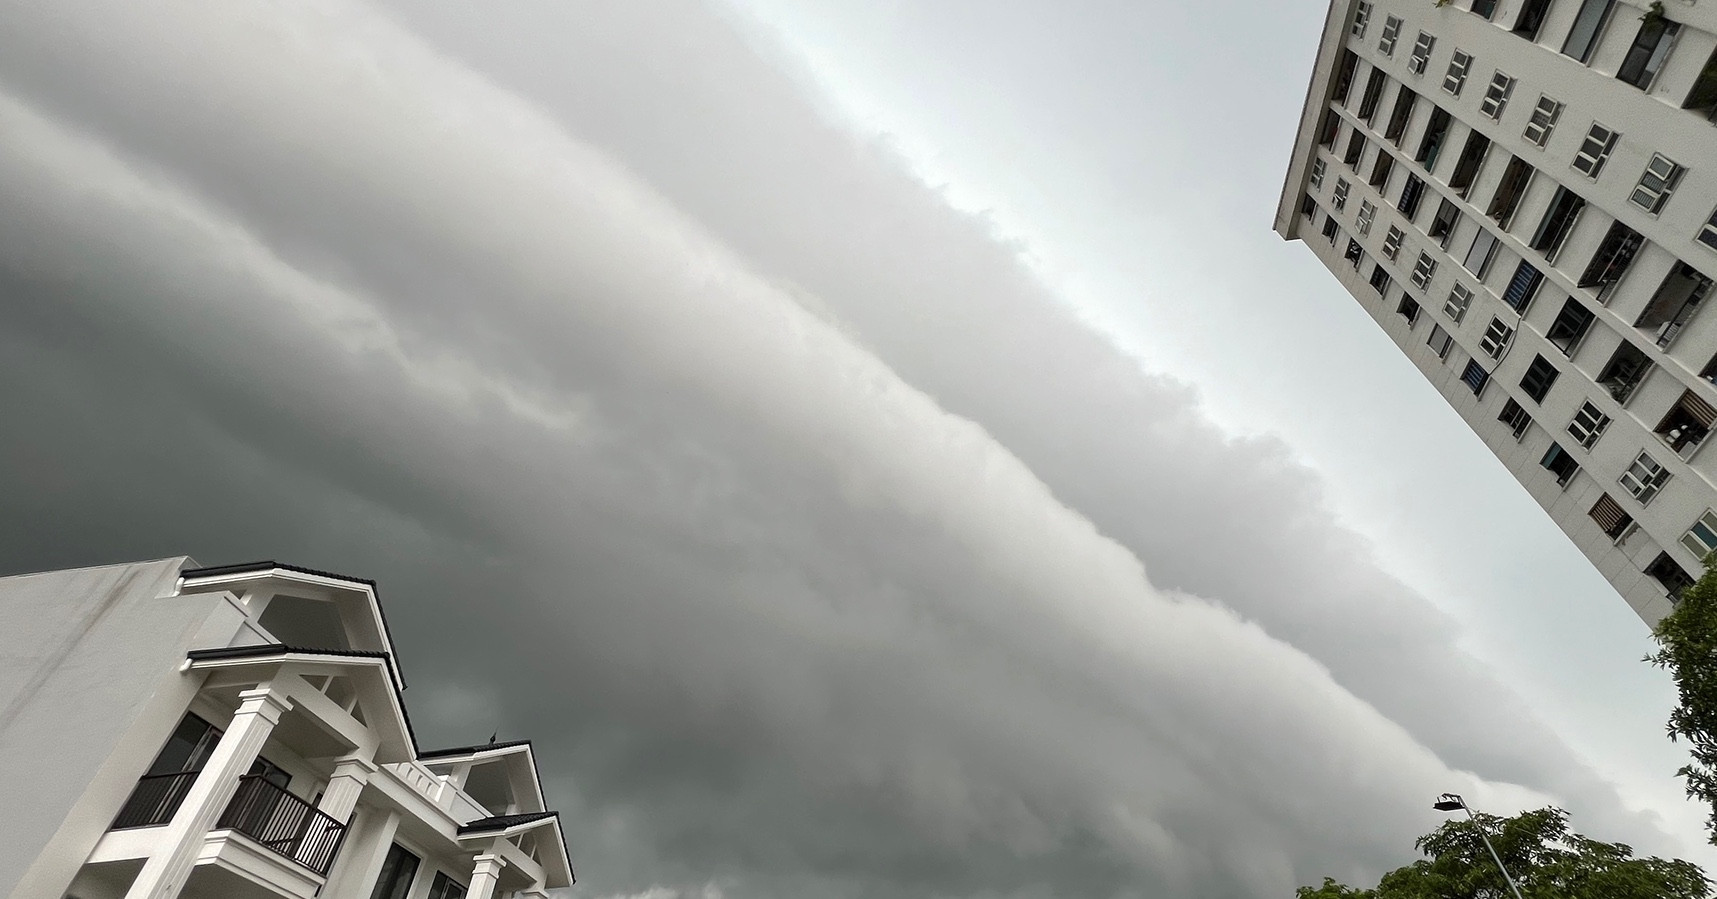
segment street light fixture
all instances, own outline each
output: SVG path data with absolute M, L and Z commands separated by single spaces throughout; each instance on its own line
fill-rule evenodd
M 1473 811 L 1458 794 L 1446 793 L 1441 795 L 1432 807 L 1439 811 L 1449 812 L 1459 809 L 1466 811 L 1498 867 L 1515 898 L 1522 899 L 1519 888 L 1507 871 L 1494 847 L 1489 840 L 1483 828 L 1479 826 Z

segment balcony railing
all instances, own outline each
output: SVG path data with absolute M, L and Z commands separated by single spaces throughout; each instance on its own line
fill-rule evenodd
M 345 825 L 260 775 L 240 777 L 238 790 L 217 823 L 217 827 L 235 830 L 248 836 L 275 852 L 308 868 L 320 875 L 326 875 L 343 840 Z
M 177 810 L 200 772 L 184 772 L 143 776 L 114 821 L 112 829 L 120 829 L 159 826 L 167 823 Z

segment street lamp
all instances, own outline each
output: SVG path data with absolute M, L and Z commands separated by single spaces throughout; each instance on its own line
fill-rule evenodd
M 1477 824 L 1476 817 L 1471 809 L 1458 794 L 1446 793 L 1441 795 L 1432 807 L 1439 811 L 1449 812 L 1458 809 L 1465 810 L 1474 824 L 1515 898 L 1522 899 L 1520 891 L 1512 878 L 1508 873 L 1494 847 L 1489 840 L 1483 828 Z

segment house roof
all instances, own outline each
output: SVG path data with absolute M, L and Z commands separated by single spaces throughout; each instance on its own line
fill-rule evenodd
M 531 740 L 521 740 L 501 741 L 487 744 L 439 749 L 419 752 L 418 756 L 420 760 L 435 760 L 440 761 L 450 757 L 469 756 L 488 751 L 531 746 Z
M 459 826 L 458 833 L 462 836 L 470 834 L 511 829 L 513 827 L 558 817 L 558 811 L 545 811 L 543 812 L 497 816 L 478 819 Z

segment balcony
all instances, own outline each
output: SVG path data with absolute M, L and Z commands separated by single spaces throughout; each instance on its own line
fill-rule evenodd
M 260 774 L 240 777 L 238 789 L 217 822 L 216 828 L 240 833 L 262 847 L 323 877 L 328 873 L 344 837 L 346 826 Z M 200 771 L 144 776 L 115 820 L 112 830 L 153 827 L 165 824 L 174 816 Z

